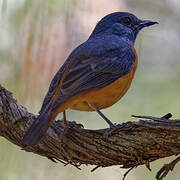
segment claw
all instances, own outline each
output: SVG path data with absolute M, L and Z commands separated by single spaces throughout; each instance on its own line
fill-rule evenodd
M 109 126 L 111 127 L 105 131 L 104 136 L 105 140 L 107 140 L 110 135 L 123 126 L 122 124 L 113 124 L 113 126 Z

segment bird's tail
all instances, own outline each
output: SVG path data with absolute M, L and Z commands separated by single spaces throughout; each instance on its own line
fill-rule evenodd
M 41 113 L 38 117 L 33 123 L 31 126 L 27 131 L 25 135 L 22 140 L 22 144 L 25 146 L 34 145 L 38 143 L 42 138 L 45 134 L 50 124 L 51 114 L 52 116 L 51 112 L 50 115 L 48 112 L 45 112 Z

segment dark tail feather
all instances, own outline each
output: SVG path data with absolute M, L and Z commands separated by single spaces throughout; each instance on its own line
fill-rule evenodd
M 27 131 L 25 135 L 22 140 L 22 144 L 25 146 L 34 145 L 38 143 L 42 138 L 45 134 L 48 128 L 48 126 L 47 128 L 48 122 L 51 117 L 48 113 L 44 113 L 40 114 L 38 118 L 35 120 L 31 126 Z

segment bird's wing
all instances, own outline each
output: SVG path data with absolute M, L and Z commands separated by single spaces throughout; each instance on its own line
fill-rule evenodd
M 41 111 L 45 108 L 48 103 L 53 100 L 53 109 L 59 106 L 63 102 L 73 96 L 86 92 L 90 90 L 102 88 L 110 84 L 120 77 L 121 77 L 129 73 L 133 65 L 135 60 L 135 56 L 133 52 L 130 47 L 126 44 L 118 41 L 113 43 L 109 41 L 109 42 L 102 40 L 94 41 L 88 41 L 83 44 L 73 51 L 65 63 L 60 69 L 57 73 L 52 81 L 48 92 L 45 98 Z

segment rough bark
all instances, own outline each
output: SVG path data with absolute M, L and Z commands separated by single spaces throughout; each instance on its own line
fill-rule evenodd
M 178 155 L 180 152 L 180 120 L 168 120 L 172 115 L 167 115 L 161 118 L 141 116 L 135 118 L 142 118 L 147 120 L 140 120 L 137 122 L 126 122 L 121 124 L 118 129 L 110 134 L 108 138 L 104 138 L 104 134 L 107 129 L 93 130 L 84 129 L 81 124 L 71 123 L 67 131 L 63 132 L 63 124 L 60 120 L 53 123 L 53 125 L 49 128 L 47 133 L 43 139 L 38 144 L 34 146 L 23 147 L 21 141 L 22 137 L 35 119 L 37 117 L 30 113 L 15 100 L 10 92 L 9 92 L 0 85 L 0 135 L 4 137 L 13 143 L 23 148 L 23 150 L 35 153 L 47 157 L 53 161 L 58 160 L 66 164 L 71 164 L 79 168 L 80 164 L 95 165 L 98 167 L 105 167 L 115 165 L 121 165 L 122 168 L 133 168 L 145 164 L 148 169 L 150 169 L 150 162 L 162 158 L 174 155 Z M 175 165 L 179 160 L 179 156 L 174 164 L 164 166 L 157 175 L 156 179 L 162 179 Z

